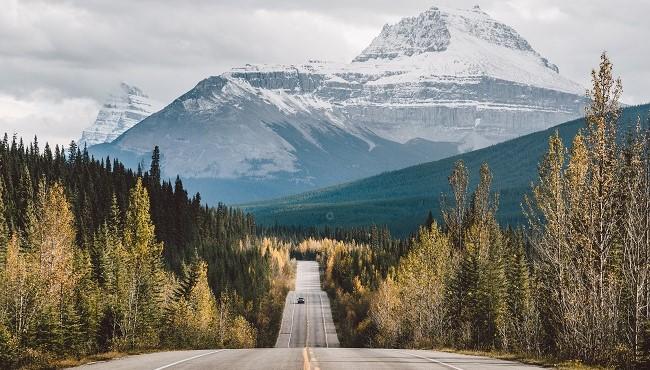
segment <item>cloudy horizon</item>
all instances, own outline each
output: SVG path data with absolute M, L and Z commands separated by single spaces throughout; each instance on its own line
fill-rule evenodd
M 189 3 L 119 0 L 110 2 L 97 0 L 48 1 L 40 0 L 4 0 L 8 2 L 0 17 L 0 130 L 30 138 L 38 134 L 40 141 L 63 144 L 79 137 L 82 130 L 93 122 L 103 100 L 122 80 L 138 86 L 157 101 L 169 102 L 194 86 L 202 79 L 244 64 L 297 64 L 312 59 L 348 62 L 363 50 L 379 32 L 385 23 L 393 23 L 406 16 L 414 16 L 434 5 L 469 8 L 477 3 L 493 18 L 513 27 L 543 56 L 559 66 L 561 74 L 585 86 L 589 85 L 589 71 L 598 64 L 600 52 L 607 51 L 615 65 L 615 73 L 621 76 L 625 90 L 623 101 L 636 104 L 650 101 L 650 95 L 644 91 L 650 83 L 650 73 L 644 64 L 650 54 L 650 46 L 645 38 L 650 32 L 650 24 L 644 20 L 650 9 L 650 4 L 638 4 L 631 0 L 620 0 L 614 10 L 607 1 L 576 0 L 570 3 L 558 0 L 421 1 L 409 0 L 398 3 L 387 0 L 309 2 L 292 0 L 274 1 L 272 7 L 264 0 L 242 0 L 233 5 L 226 1 L 201 0 Z

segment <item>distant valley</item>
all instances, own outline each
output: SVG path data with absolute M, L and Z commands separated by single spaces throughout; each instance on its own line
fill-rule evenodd
M 456 161 L 463 160 L 470 171 L 470 190 L 477 185 L 480 165 L 487 162 L 494 175 L 493 190 L 500 195 L 497 216 L 504 224 L 519 225 L 525 221 L 521 206 L 525 194 L 530 192 L 532 182 L 536 181 L 538 164 L 548 148 L 549 137 L 557 130 L 566 146 L 570 146 L 573 138 L 579 129 L 585 126 L 585 119 L 578 119 L 543 131 L 531 134 L 486 148 L 452 157 L 391 172 L 352 182 L 276 200 L 245 205 L 244 209 L 254 214 L 258 223 L 269 226 L 278 225 L 297 225 L 336 228 L 354 226 L 387 225 L 395 235 L 405 236 L 415 231 L 426 219 L 429 211 L 439 217 L 441 196 L 450 192 L 448 177 Z M 620 132 L 623 137 L 627 130 L 634 127 L 640 117 L 645 126 L 650 113 L 650 104 L 623 109 Z

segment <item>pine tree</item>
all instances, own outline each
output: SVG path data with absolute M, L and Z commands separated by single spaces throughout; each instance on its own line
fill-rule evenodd
M 63 187 L 57 183 L 48 188 L 42 181 L 39 187 L 37 215 L 38 222 L 33 234 L 30 238 L 37 254 L 40 265 L 40 273 L 46 284 L 48 295 L 54 298 L 57 303 L 65 298 L 66 294 L 74 283 L 74 275 L 73 262 L 76 238 L 74 224 L 74 217 L 66 198 Z
M 16 364 L 19 357 L 19 346 L 17 340 L 2 321 L 0 321 L 0 367 L 9 369 L 17 367 Z
M 3 311 L 3 315 L 7 323 L 6 326 L 14 339 L 19 343 L 27 341 L 30 333 L 34 330 L 34 326 L 39 313 L 38 306 L 39 288 L 35 274 L 36 270 L 35 265 L 25 254 L 20 251 L 20 244 L 18 234 L 13 234 L 7 245 L 5 265 L 0 280 L 0 305 Z
M 254 348 L 256 345 L 257 331 L 251 323 L 247 321 L 245 317 L 241 315 L 237 315 L 230 323 L 230 329 L 226 346 L 229 348 Z
M 27 165 L 23 165 L 20 175 L 18 184 L 17 195 L 18 200 L 17 205 L 17 229 L 21 231 L 21 247 L 25 250 L 32 250 L 29 240 L 30 235 L 33 234 L 33 229 L 37 223 L 36 218 L 34 200 L 34 189 L 31 174 Z
M 155 240 L 155 229 L 150 217 L 150 204 L 147 190 L 143 186 L 142 180 L 138 179 L 135 186 L 130 192 L 129 201 L 124 230 L 124 246 L 126 253 L 127 277 L 126 285 L 127 289 L 125 300 L 126 304 L 125 321 L 122 325 L 128 344 L 132 347 L 139 345 L 156 345 L 158 341 L 156 330 L 161 314 L 161 285 L 163 278 L 161 257 L 163 245 Z
M 650 356 L 650 336 L 644 339 L 644 329 L 650 335 L 650 131 L 643 132 L 639 123 L 630 134 L 622 157 L 624 182 L 621 182 L 621 192 L 624 210 L 621 222 L 623 232 L 622 239 L 622 267 L 623 309 L 625 340 L 632 353 L 632 362 L 640 362 L 644 356 Z M 647 341 L 645 352 L 643 348 L 644 340 Z
M 612 73 L 612 65 L 607 56 L 603 53 L 599 70 L 592 72 L 593 87 L 590 96 L 592 103 L 587 110 L 587 143 L 590 172 L 589 198 L 587 205 L 590 215 L 589 236 L 584 247 L 593 255 L 589 265 L 593 267 L 589 273 L 596 284 L 594 293 L 596 302 L 596 326 L 591 350 L 594 356 L 600 347 L 614 344 L 613 332 L 616 330 L 615 323 L 618 313 L 612 310 L 616 293 L 613 259 L 617 251 L 619 225 L 617 221 L 620 217 L 620 203 L 617 199 L 616 193 L 619 186 L 617 182 L 621 179 L 617 139 L 617 128 L 620 111 L 619 99 L 622 92 L 621 80 L 614 80 Z
M 444 197 L 443 200 L 443 218 L 447 229 L 451 236 L 452 243 L 457 250 L 463 250 L 463 236 L 466 226 L 467 228 L 468 204 L 467 195 L 469 179 L 468 171 L 463 161 L 459 160 L 455 164 L 451 174 L 449 177 L 449 182 L 452 190 L 454 201 L 453 205 L 444 204 Z
M 9 239 L 9 230 L 8 225 L 6 221 L 5 192 L 4 187 L 4 182 L 0 175 L 0 269 L 4 268 L 5 257 L 6 255 L 6 250 Z
M 218 322 L 217 305 L 215 297 L 208 284 L 207 265 L 204 261 L 199 261 L 192 264 L 186 271 L 185 277 L 181 282 L 175 293 L 175 301 L 171 306 L 166 315 L 167 326 L 164 331 L 165 341 L 169 344 L 177 347 L 198 348 L 213 348 L 220 345 L 217 334 Z
M 401 261 L 397 270 L 396 279 L 402 301 L 399 311 L 404 329 L 409 335 L 411 341 L 406 345 L 419 347 L 435 345 L 443 345 L 447 343 L 449 328 L 448 320 L 445 316 L 444 302 L 446 293 L 446 286 L 451 276 L 451 272 L 455 265 L 452 261 L 452 248 L 447 236 L 442 233 L 435 221 L 429 229 L 421 228 L 417 238 L 413 242 L 413 247 L 407 256 Z
M 592 72 L 593 87 L 589 94 L 591 103 L 586 112 L 587 127 L 574 138 L 568 162 L 564 158 L 565 150 L 557 134 L 551 138 L 549 150 L 539 168 L 539 182 L 533 189 L 534 201 L 530 203 L 528 215 L 533 233 L 533 243 L 538 260 L 536 273 L 541 289 L 539 305 L 541 317 L 545 318 L 544 326 L 548 344 L 568 356 L 594 362 L 607 363 L 611 361 L 612 352 L 603 351 L 603 348 L 614 348 L 620 340 L 621 294 L 624 290 L 621 283 L 630 270 L 634 270 L 641 260 L 634 258 L 623 264 L 625 246 L 624 221 L 627 207 L 636 208 L 626 201 L 638 184 L 636 176 L 625 172 L 617 136 L 617 127 L 620 114 L 619 98 L 622 90 L 620 82 L 612 77 L 612 64 L 603 53 L 599 69 Z M 642 194 L 633 204 L 644 198 Z M 644 172 L 639 166 L 636 171 Z
M 159 185 L 161 181 L 160 155 L 159 146 L 155 146 L 152 155 L 152 159 L 150 171 L 150 175 L 152 183 L 156 185 Z
M 284 287 L 276 288 L 275 275 L 285 279 L 290 272 L 259 247 L 253 217 L 221 205 L 215 209 L 203 205 L 199 195 L 189 198 L 179 178 L 175 187 L 169 182 L 155 183 L 157 167 L 155 162 L 151 173 L 143 173 L 139 182 L 136 173 L 116 160 L 95 161 L 74 143 L 69 150 L 59 146 L 52 148 L 46 144 L 42 153 L 37 139 L 26 145 L 16 135 L 12 141 L 7 137 L 0 145 L 0 235 L 0 290 L 0 331 L 5 327 L 9 334 L 7 342 L 15 343 L 20 354 L 28 353 L 35 357 L 50 358 L 124 348 L 157 347 L 162 310 L 171 300 L 172 273 L 164 271 L 161 259 L 162 240 L 171 244 L 164 262 L 175 271 L 194 254 L 209 265 L 206 275 L 210 286 L 234 292 L 226 310 L 219 341 L 220 345 L 232 342 L 228 330 L 240 313 L 245 318 L 244 333 L 253 328 L 252 321 L 266 333 L 278 322 Z M 262 344 L 267 345 L 271 336 L 262 334 Z M 373 274 L 363 270 L 364 280 Z
M 41 331 L 50 333 L 51 342 L 45 347 L 58 353 L 63 353 L 66 349 L 64 337 L 69 334 L 66 327 L 74 315 L 69 315 L 72 310 L 73 302 L 71 297 L 77 282 L 77 277 L 74 264 L 74 255 L 76 240 L 74 224 L 74 216 L 61 185 L 56 183 L 49 187 L 41 180 L 37 200 L 37 223 L 29 239 L 33 249 L 31 253 L 34 255 L 38 270 L 38 277 L 41 282 L 44 296 L 40 313 L 41 317 L 40 324 Z M 49 338 L 40 334 L 41 339 Z
M 504 267 L 502 259 L 502 235 L 495 218 L 497 206 L 497 197 L 491 195 L 490 189 L 492 178 L 489 168 L 485 163 L 481 168 L 480 181 L 471 199 L 471 204 L 467 218 L 469 226 L 464 232 L 463 244 L 465 248 L 461 253 L 461 261 L 456 273 L 450 284 L 449 303 L 451 319 L 458 323 L 455 338 L 458 343 L 475 348 L 493 348 L 499 345 L 503 331 L 505 303 L 504 295 L 505 285 Z
M 374 338 L 378 347 L 394 348 L 400 345 L 399 340 L 403 337 L 402 332 L 406 330 L 403 324 L 400 316 L 404 311 L 401 306 L 400 294 L 399 290 L 390 274 L 380 285 L 371 301 L 369 316 L 373 323 L 377 327 L 377 332 Z
M 97 338 L 101 316 L 102 296 L 98 284 L 93 275 L 93 267 L 89 253 L 85 250 L 77 249 L 74 258 L 74 269 L 76 273 L 77 283 L 74 290 L 74 306 L 70 306 L 66 312 L 65 319 L 66 317 L 65 337 L 64 341 L 68 350 L 83 354 L 94 353 L 97 349 Z
M 530 276 L 530 264 L 526 254 L 524 236 L 522 232 L 509 230 L 507 234 L 507 239 L 504 250 L 504 265 L 506 286 L 505 291 L 504 336 L 503 347 L 507 350 L 530 353 L 535 349 L 536 333 L 539 328 L 535 327 L 536 323 L 532 303 L 532 296 Z
M 539 177 L 532 190 L 532 198 L 525 197 L 526 206 L 524 210 L 529 222 L 530 236 L 533 241 L 534 252 L 537 259 L 536 274 L 539 279 L 539 293 L 536 297 L 541 315 L 544 319 L 543 327 L 545 344 L 554 350 L 562 346 L 558 339 L 565 326 L 565 313 L 569 299 L 568 288 L 572 272 L 567 263 L 571 260 L 571 250 L 568 243 L 569 223 L 566 210 L 567 206 L 565 194 L 564 169 L 566 149 L 557 131 L 549 139 L 549 147 L 538 168 Z

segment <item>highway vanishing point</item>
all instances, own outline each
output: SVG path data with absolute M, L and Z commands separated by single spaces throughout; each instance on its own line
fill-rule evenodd
M 450 370 L 542 369 L 534 366 L 491 358 L 425 350 L 345 348 L 340 348 L 335 326 L 332 319 L 330 304 L 327 294 L 321 290 L 319 267 L 315 261 L 298 261 L 295 290 L 287 294 L 280 331 L 274 348 L 246 349 L 225 349 L 163 352 L 130 356 L 104 362 L 90 363 L 77 369 L 100 370 L 109 369 L 116 370 L 139 369 L 159 370 L 168 369 L 301 369 L 305 370 L 354 369 L 439 369 Z M 297 304 L 297 297 L 305 298 L 305 304 Z

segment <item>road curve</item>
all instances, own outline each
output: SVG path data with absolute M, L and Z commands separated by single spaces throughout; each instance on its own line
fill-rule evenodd
M 289 293 L 286 300 L 280 332 L 276 344 L 276 348 L 256 349 L 225 349 L 163 352 L 125 357 L 120 359 L 84 365 L 79 369 L 100 370 L 116 370 L 147 369 L 152 370 L 175 369 L 199 370 L 208 369 L 299 369 L 330 370 L 418 369 L 473 370 L 529 369 L 542 369 L 519 363 L 477 356 L 470 356 L 452 353 L 418 350 L 340 348 L 332 318 L 329 299 L 320 287 L 320 277 L 317 263 L 310 261 L 297 261 L 296 290 Z M 296 304 L 296 299 L 301 296 L 305 298 L 305 304 Z

